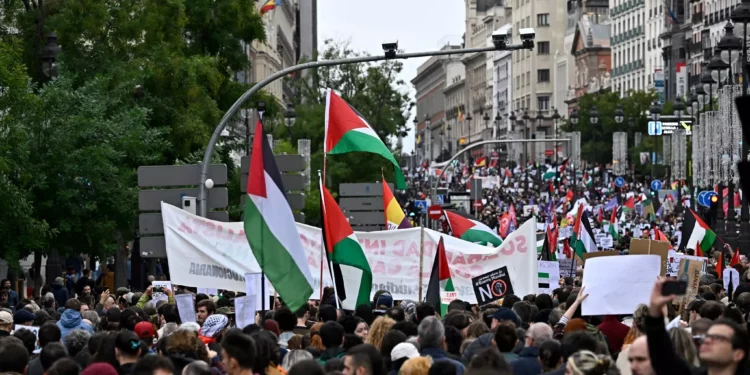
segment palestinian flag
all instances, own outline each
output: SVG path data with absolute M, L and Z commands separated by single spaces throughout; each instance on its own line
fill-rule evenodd
M 556 235 L 555 231 L 548 228 L 548 232 L 544 234 L 543 244 L 542 246 L 540 259 L 546 261 L 557 261 L 557 255 L 556 257 L 557 250 L 557 246 Z M 542 282 L 541 279 L 542 275 L 540 272 L 540 286 Z
M 441 316 L 445 316 L 447 313 L 448 304 L 459 297 L 454 288 L 447 259 L 445 252 L 444 240 L 441 236 L 433 264 L 429 282 L 425 297 L 425 302 L 429 303 L 439 312 Z
M 570 245 L 570 239 L 565 239 L 563 242 L 563 253 L 566 257 L 566 259 L 571 259 L 573 258 L 573 254 Z
M 671 251 L 672 247 L 670 240 L 658 227 L 655 227 L 654 230 L 654 240 L 659 241 L 666 242 L 669 244 L 669 248 Z
M 244 229 L 250 248 L 260 267 L 273 287 L 291 310 L 295 311 L 305 305 L 313 292 L 313 280 L 293 215 L 287 200 L 280 173 L 271 149 L 263 132 L 262 122 L 257 121 L 253 149 L 248 177 L 247 190 L 249 196 L 246 201 L 244 213 Z
M 729 265 L 730 267 L 734 267 L 735 265 L 740 264 L 740 252 L 738 247 L 737 247 L 734 252 Z
M 325 122 L 325 155 L 342 154 L 353 152 L 366 152 L 379 155 L 391 162 L 395 169 L 395 181 L 397 189 L 406 189 L 405 179 L 401 169 L 391 150 L 386 146 L 366 120 L 352 107 L 330 89 L 327 89 Z
M 583 210 L 582 205 L 579 206 L 579 210 L 574 227 L 574 248 L 577 255 L 582 259 L 584 253 L 594 252 L 598 250 L 594 237 L 593 231 L 590 224 L 588 211 Z
M 546 240 L 546 232 L 537 232 L 536 235 L 536 242 L 537 254 L 541 254 L 543 252 L 543 248 L 545 244 Z
M 502 239 L 491 229 L 481 222 L 469 219 L 450 211 L 443 211 L 447 220 L 453 236 L 469 242 L 476 243 L 483 245 L 491 244 L 496 247 L 502 245 Z
M 369 263 L 349 223 L 333 197 L 320 181 L 321 198 L 321 205 L 323 221 L 323 239 L 328 260 L 334 266 L 331 267 L 338 297 L 341 301 L 341 308 L 345 310 L 354 310 L 362 304 L 369 305 L 370 294 L 373 280 L 372 273 Z
M 411 228 L 411 225 L 403 210 L 398 203 L 386 181 L 383 176 L 382 182 L 384 211 L 387 230 L 404 229 Z
M 635 208 L 635 201 L 633 196 L 631 196 L 627 198 L 622 208 L 624 209 L 622 210 L 626 212 L 629 211 L 633 211 Z
M 653 203 L 651 199 L 647 199 L 642 202 L 643 209 L 642 213 L 643 217 L 647 217 L 649 221 L 654 221 L 656 220 Z
M 715 233 L 710 228 L 692 209 L 688 208 L 686 212 L 685 211 L 682 227 L 682 239 L 680 244 L 680 248 L 688 249 L 691 248 L 695 248 L 697 254 L 700 252 L 709 254 L 712 246 L 717 237 Z M 700 244 L 699 248 L 697 248 L 696 244 Z
M 550 181 L 554 179 L 557 173 L 555 168 L 553 167 L 549 167 L 546 172 L 543 173 L 542 178 L 545 181 Z
M 609 233 L 613 236 L 611 237 L 615 240 L 619 239 L 619 228 L 617 220 L 617 207 L 615 207 L 612 211 L 611 218 L 610 217 Z

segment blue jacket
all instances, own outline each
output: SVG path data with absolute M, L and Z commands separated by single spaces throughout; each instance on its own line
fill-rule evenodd
M 543 369 L 538 359 L 539 353 L 538 347 L 525 347 L 519 354 L 519 358 L 510 363 L 514 375 L 537 375 L 542 373 Z
M 11 289 L 7 292 L 9 292 L 9 303 L 12 308 L 15 309 L 19 302 L 19 300 L 17 292 L 14 290 Z
M 434 348 L 423 348 L 421 351 L 422 356 L 428 356 L 432 358 L 433 362 L 444 361 L 450 362 L 455 365 L 456 369 L 456 375 L 463 375 L 465 371 L 464 365 L 460 362 L 450 358 L 447 355 L 442 349 Z
M 54 284 L 52 287 L 52 292 L 54 296 L 56 302 L 59 307 L 64 307 L 68 299 L 69 294 L 67 289 L 63 286 L 62 285 Z
M 94 333 L 93 328 L 87 324 L 83 322 L 80 312 L 70 309 L 66 309 L 63 313 L 60 319 L 57 324 L 61 331 L 61 338 L 64 339 L 68 334 L 74 330 L 82 329 L 87 331 L 93 335 Z

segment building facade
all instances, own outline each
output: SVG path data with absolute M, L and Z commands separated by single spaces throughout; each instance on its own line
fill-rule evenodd
M 595 23 L 588 15 L 584 15 L 577 24 L 573 44 L 570 53 L 574 58 L 576 70 L 575 80 L 567 97 L 571 97 L 567 102 L 570 110 L 577 108 L 577 99 L 586 94 L 598 92 L 605 89 L 609 89 L 611 85 L 611 73 L 610 26 Z
M 266 42 L 255 41 L 248 47 L 248 56 L 251 62 L 251 68 L 248 82 L 258 82 L 280 70 L 295 65 L 297 58 L 297 51 L 295 47 L 295 37 L 296 11 L 294 5 L 288 1 L 283 1 L 275 8 L 262 16 L 266 35 Z M 277 80 L 267 85 L 265 90 L 276 98 L 283 105 L 293 94 L 290 87 L 281 80 Z M 258 10 L 263 5 L 257 2 Z
M 418 142 L 422 146 L 417 148 L 417 152 L 421 161 L 434 161 L 447 151 L 447 143 L 445 142 L 446 128 L 445 96 L 443 91 L 447 86 L 447 82 L 452 82 L 452 77 L 463 76 L 463 65 L 458 56 L 432 56 L 417 69 L 417 76 L 411 80 L 416 92 L 416 118 L 418 122 L 416 127 Z M 459 45 L 446 45 L 441 49 L 461 49 Z
M 648 84 L 647 78 L 649 74 L 645 63 L 646 45 L 646 29 L 650 27 L 646 17 L 647 2 L 652 3 L 662 2 L 660 0 L 610 0 L 611 35 L 612 63 L 612 76 L 613 88 L 623 96 L 631 90 L 638 91 L 646 89 Z

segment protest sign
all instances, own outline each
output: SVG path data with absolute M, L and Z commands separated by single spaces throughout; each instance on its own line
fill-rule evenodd
M 161 300 L 168 301 L 168 296 L 165 291 L 168 290 L 172 291 L 172 285 L 170 281 L 154 281 L 151 283 L 152 289 L 152 300 L 156 302 Z
M 684 310 L 689 302 L 693 300 L 697 294 L 700 284 L 700 278 L 706 264 L 700 260 L 693 260 L 688 258 L 684 258 L 680 260 L 678 275 L 678 280 L 682 280 L 687 282 L 687 287 L 686 294 L 678 298 L 678 303 L 682 308 Z
M 677 276 L 679 272 L 680 268 L 680 261 L 683 259 L 687 259 L 702 262 L 704 262 L 704 266 L 701 272 L 705 272 L 706 266 L 708 263 L 708 258 L 704 257 L 692 256 L 687 255 L 670 250 L 668 253 L 669 263 L 668 261 L 666 276 Z
M 559 267 L 559 272 L 562 277 L 576 277 L 576 263 L 575 259 L 558 259 Z
M 732 287 L 735 291 L 739 285 L 740 276 L 738 271 L 734 268 L 728 267 L 723 270 L 722 278 L 725 290 L 729 293 L 729 281 L 732 280 Z
M 197 293 L 200 294 L 202 293 L 207 295 L 212 296 L 218 295 L 218 289 L 214 288 L 204 288 L 198 287 L 197 289 Z
M 608 251 L 601 251 L 591 252 L 583 254 L 583 258 L 584 264 L 590 259 L 600 257 L 616 256 L 619 255 L 619 251 L 610 250 Z
M 428 229 L 417 228 L 394 231 L 355 232 L 373 272 L 372 293 L 381 290 L 389 291 L 396 300 L 419 300 L 420 283 L 424 292 L 429 281 L 432 264 L 440 237 L 444 237 L 446 253 L 454 284 L 459 299 L 472 303 L 476 302 L 472 285 L 472 277 L 506 266 L 516 292 L 521 295 L 535 294 L 537 290 L 536 235 L 536 219 L 528 220 L 506 238 L 500 247 L 494 248 L 475 244 Z M 215 288 L 236 291 L 245 291 L 245 273 L 257 274 L 261 272 L 245 237 L 243 223 L 228 223 L 209 220 L 167 204 L 162 204 L 162 211 L 167 253 L 169 261 L 171 281 L 175 284 L 198 287 L 210 286 Z M 321 229 L 298 223 L 297 227 L 314 283 L 313 298 L 318 298 L 322 263 L 323 286 L 332 286 L 327 263 L 321 261 Z
M 634 239 L 631 238 L 629 254 L 632 255 L 644 255 L 651 254 L 660 256 L 662 263 L 661 276 L 665 276 L 667 271 L 668 255 L 669 249 L 671 245 L 669 242 L 658 241 L 645 239 Z
M 234 299 L 235 309 L 235 317 L 237 328 L 241 329 L 251 324 L 254 324 L 255 322 L 256 307 L 255 300 L 252 296 L 243 296 L 241 297 L 237 297 Z
M 553 290 L 559 287 L 560 275 L 560 264 L 556 261 L 538 261 L 538 289 L 537 294 L 547 294 L 551 295 Z
M 501 299 L 508 294 L 513 294 L 513 287 L 508 272 L 507 267 L 501 267 L 501 268 L 476 277 L 472 279 L 473 286 L 477 302 L 481 306 Z
M 653 255 L 632 255 L 628 256 L 608 256 L 591 258 L 587 260 L 582 285 L 586 288 L 586 292 L 589 296 L 582 302 L 582 315 L 588 316 L 597 315 L 609 315 L 632 314 L 639 304 L 648 304 L 653 285 L 660 273 L 660 257 Z
M 196 322 L 196 315 L 194 298 L 191 293 L 185 293 L 181 294 L 175 295 L 175 303 L 177 307 L 180 318 L 183 323 L 188 322 Z

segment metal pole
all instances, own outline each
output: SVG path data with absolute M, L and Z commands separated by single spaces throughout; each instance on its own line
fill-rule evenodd
M 549 140 L 545 139 L 541 140 L 533 139 L 525 139 L 515 140 L 511 139 L 495 140 L 482 141 L 478 142 L 468 145 L 458 152 L 451 157 L 446 165 L 449 165 L 460 156 L 464 153 L 475 147 L 487 145 L 492 144 L 500 144 L 518 142 L 546 142 L 550 141 L 561 142 L 569 142 L 572 140 L 568 138 L 560 139 L 556 138 Z M 437 186 L 432 181 L 430 184 L 430 191 L 431 199 L 435 200 L 437 193 L 436 195 L 436 190 Z M 437 181 L 441 180 L 447 168 L 443 168 L 439 176 L 437 176 Z
M 503 48 L 488 47 L 432 51 L 412 53 L 396 54 L 392 56 L 381 55 L 375 56 L 365 56 L 333 60 L 314 61 L 292 66 L 272 74 L 256 84 L 245 92 L 226 112 L 212 134 L 204 154 L 201 170 L 199 192 L 199 215 L 205 217 L 207 213 L 207 207 L 206 203 L 207 195 L 205 183 L 208 178 L 208 173 L 215 146 L 218 141 L 223 130 L 242 105 L 261 89 L 278 79 L 299 71 L 321 67 L 387 60 L 393 60 L 446 55 L 460 55 L 505 50 L 509 51 L 525 49 L 533 49 L 533 44 L 507 45 Z

